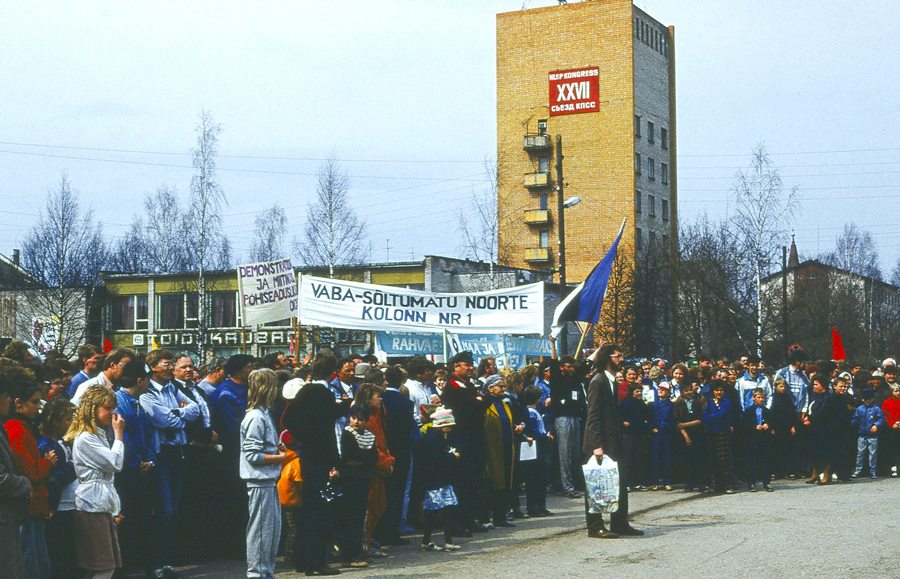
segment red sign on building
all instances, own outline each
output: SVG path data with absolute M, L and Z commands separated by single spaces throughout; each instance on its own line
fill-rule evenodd
M 594 112 L 599 111 L 599 71 L 596 66 L 576 69 L 550 72 L 548 76 L 549 82 L 549 94 L 550 116 Z

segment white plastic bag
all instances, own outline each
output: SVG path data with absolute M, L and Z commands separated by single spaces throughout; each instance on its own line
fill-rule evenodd
M 599 464 L 596 457 L 592 456 L 586 464 L 582 466 L 589 505 L 589 512 L 593 514 L 608 513 L 613 513 L 618 510 L 619 488 L 619 473 L 617 463 L 605 455 Z

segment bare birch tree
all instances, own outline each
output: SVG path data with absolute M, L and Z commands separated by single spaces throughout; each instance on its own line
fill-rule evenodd
M 877 279 L 881 279 L 881 272 L 878 264 L 879 260 L 877 249 L 870 233 L 860 228 L 853 223 L 844 224 L 844 230 L 836 240 L 835 250 L 822 258 L 825 263 L 852 273 Z
M 23 307 L 19 314 L 20 335 L 36 339 L 33 330 L 36 323 L 52 327 L 56 335 L 56 349 L 69 357 L 86 338 L 89 306 L 94 288 L 99 284 L 99 274 L 106 265 L 108 251 L 100 223 L 95 222 L 91 210 L 82 210 L 77 196 L 64 173 L 57 188 L 48 194 L 46 206 L 41 212 L 39 220 L 26 235 L 22 250 L 23 266 L 34 278 L 35 288 L 23 294 Z
M 191 232 L 187 237 L 192 249 L 192 260 L 196 264 L 198 276 L 198 347 L 201 354 L 205 352 L 206 340 L 206 331 L 208 323 L 205 273 L 211 266 L 215 267 L 221 265 L 224 257 L 230 262 L 230 244 L 225 243 L 221 230 L 221 217 L 220 212 L 222 205 L 227 204 L 227 200 L 216 176 L 216 163 L 219 139 L 222 129 L 209 112 L 202 109 L 196 129 L 196 146 L 193 150 L 193 165 L 195 172 L 191 181 L 191 192 L 190 207 L 187 213 L 184 229 Z
M 330 276 L 334 276 L 334 266 L 364 262 L 368 256 L 365 243 L 366 223 L 358 218 L 349 201 L 350 180 L 346 172 L 342 170 L 337 159 L 333 155 L 319 169 L 315 200 L 308 208 L 306 222 L 302 241 L 294 240 L 294 250 L 307 265 L 323 265 L 328 267 Z
M 147 241 L 145 233 L 145 227 L 142 217 L 135 215 L 125 235 L 117 241 L 111 251 L 109 268 L 113 271 L 119 273 L 145 273 L 150 272 L 147 256 L 148 252 Z
M 284 257 L 283 252 L 283 245 L 284 233 L 287 228 L 287 219 L 284 209 L 277 204 L 260 213 L 255 220 L 255 227 L 250 257 L 251 261 L 259 262 L 270 261 Z
M 784 244 L 798 206 L 797 187 L 785 190 L 779 172 L 770 159 L 763 144 L 754 147 L 749 168 L 738 172 L 733 187 L 737 202 L 737 219 L 734 224 L 741 243 L 746 267 L 753 272 L 755 280 L 756 325 L 755 338 L 757 354 L 762 356 L 763 326 L 763 301 L 760 297 L 762 281 L 774 262 L 777 249 Z

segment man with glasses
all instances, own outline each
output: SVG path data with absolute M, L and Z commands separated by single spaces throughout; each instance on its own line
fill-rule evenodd
M 145 362 L 150 371 L 150 388 L 140 396 L 141 407 L 146 412 L 153 427 L 157 430 L 160 446 L 156 466 L 151 472 L 156 501 L 156 554 L 161 564 L 155 566 L 154 577 L 172 577 L 177 576 L 170 564 L 175 555 L 176 523 L 182 497 L 185 473 L 185 461 L 188 438 L 184 428 L 200 417 L 199 406 L 172 385 L 175 355 L 166 349 L 156 349 L 147 354 Z
M 613 344 L 603 345 L 593 356 L 595 365 L 598 370 L 588 386 L 588 398 L 583 449 L 585 461 L 592 455 L 600 462 L 606 456 L 617 461 L 620 481 L 627 480 L 630 466 L 627 461 L 627 456 L 623 451 L 623 428 L 618 406 L 617 387 L 615 375 L 622 365 L 623 355 L 619 347 Z M 620 536 L 639 536 L 645 534 L 629 525 L 628 518 L 628 494 L 626 486 L 620 483 L 618 510 L 611 515 L 610 530 L 605 529 L 602 514 L 589 512 L 589 499 L 585 497 L 585 504 L 588 536 L 594 538 L 616 538 Z

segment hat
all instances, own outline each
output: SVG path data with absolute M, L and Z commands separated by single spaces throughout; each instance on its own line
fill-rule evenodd
M 502 380 L 502 377 L 498 374 L 494 374 L 487 377 L 484 381 L 484 389 L 488 389 L 491 386 L 496 384 Z
M 893 366 L 896 368 L 897 364 L 896 360 L 893 358 L 886 358 L 882 363 L 882 367 L 883 369 L 889 366 Z
M 847 373 L 846 371 L 839 374 L 839 378 L 843 379 L 849 382 L 852 381 L 852 376 L 848 371 Z
M 862 400 L 872 400 L 874 397 L 874 391 L 870 388 L 866 388 L 862 390 L 861 397 Z
M 305 381 L 300 378 L 294 378 L 287 381 L 284 385 L 282 391 L 282 396 L 287 400 L 293 400 L 301 388 L 305 385 Z
M 455 419 L 451 410 L 442 406 L 436 409 L 432 415 L 432 426 L 438 428 L 446 426 L 455 426 Z
M 449 362 L 451 366 L 461 362 L 464 362 L 470 365 L 474 365 L 474 361 L 472 352 L 468 351 L 464 351 L 458 353 L 451 358 L 450 358 Z
M 367 372 L 371 369 L 371 365 L 365 362 L 358 362 L 355 367 L 354 376 L 357 378 L 364 378 Z
M 658 385 L 658 390 L 662 391 L 660 390 L 670 391 L 671 389 L 670 385 L 667 383 L 662 383 Z

